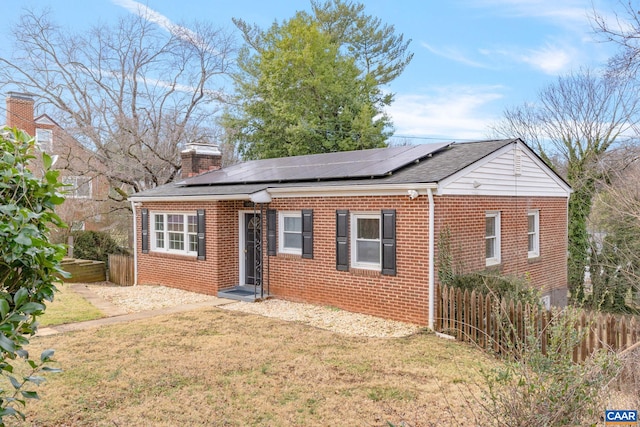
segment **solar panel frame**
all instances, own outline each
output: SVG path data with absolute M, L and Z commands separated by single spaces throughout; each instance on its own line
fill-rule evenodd
M 249 161 L 186 179 L 178 185 L 187 186 L 271 182 L 307 181 L 378 177 L 389 175 L 401 168 L 431 155 L 449 146 L 451 142 L 447 142 L 364 150 L 321 154 Z

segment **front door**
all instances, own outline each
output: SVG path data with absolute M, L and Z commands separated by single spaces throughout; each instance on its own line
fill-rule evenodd
M 245 277 L 244 283 L 248 285 L 253 285 L 260 284 L 261 272 L 262 249 L 261 242 L 261 221 L 260 214 L 245 213 L 245 246 L 244 250 L 245 258 Z

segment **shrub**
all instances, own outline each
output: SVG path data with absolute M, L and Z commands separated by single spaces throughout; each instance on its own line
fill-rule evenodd
M 541 339 L 533 330 L 529 330 L 524 343 L 514 341 L 507 344 L 507 357 L 504 364 L 484 373 L 485 384 L 484 403 L 484 424 L 491 425 L 539 427 L 555 426 L 596 425 L 604 409 L 607 388 L 620 372 L 621 364 L 617 356 L 605 349 L 599 349 L 582 363 L 573 363 L 573 349 L 582 342 L 585 332 L 578 332 L 575 327 L 579 311 L 571 306 L 555 315 L 548 332 L 548 344 L 546 354 L 542 350 Z M 507 319 L 509 314 L 501 312 L 501 316 Z M 506 321 L 505 328 L 514 328 Z M 511 335 L 507 329 L 505 336 Z
M 540 296 L 538 291 L 532 287 L 527 279 L 513 276 L 503 276 L 482 272 L 454 275 L 451 281 L 451 286 L 471 291 L 475 290 L 484 294 L 491 294 L 497 297 L 512 300 L 516 303 L 519 301 L 523 304 L 527 303 L 533 306 L 540 304 Z
M 0 387 L 0 425 L 4 425 L 3 419 L 8 416 L 25 418 L 20 409 L 26 405 L 27 399 L 38 398 L 37 392 L 29 390 L 29 385 L 39 385 L 44 379 L 37 373 L 45 371 L 58 371 L 47 366 L 53 355 L 53 350 L 44 350 L 39 359 L 31 359 L 25 347 L 29 342 L 28 337 L 36 333 L 38 325 L 36 319 L 45 311 L 44 301 L 53 301 L 57 276 L 66 274 L 59 267 L 65 252 L 64 246 L 50 243 L 48 230 L 52 226 L 61 227 L 65 226 L 52 209 L 64 201 L 58 190 L 62 186 L 58 181 L 58 172 L 51 169 L 52 159 L 43 153 L 42 157 L 43 177 L 38 179 L 29 168 L 36 159 L 32 154 L 35 150 L 34 140 L 21 130 L 5 128 L 0 129 L 0 282 L 2 286 L 0 290 L 0 377 L 4 380 Z M 21 376 L 17 375 L 22 365 L 15 363 L 21 360 L 26 363 L 27 374 Z
M 108 233 L 93 231 L 79 231 L 73 233 L 74 239 L 74 257 L 80 259 L 93 260 L 107 262 L 109 254 L 126 254 L 127 250 L 119 246 L 115 240 Z

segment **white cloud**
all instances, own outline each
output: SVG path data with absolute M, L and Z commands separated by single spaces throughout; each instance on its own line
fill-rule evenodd
M 570 46 L 562 46 L 561 43 L 549 43 L 549 42 L 540 47 L 532 49 L 514 48 L 505 48 L 493 50 L 485 49 L 481 51 L 486 56 L 495 58 L 501 56 L 511 62 L 527 64 L 533 68 L 550 75 L 558 75 L 569 71 L 574 64 L 581 63 L 580 52 Z
M 449 47 L 438 49 L 424 42 L 420 44 L 429 51 L 434 54 L 460 63 L 474 67 L 479 68 L 490 68 L 484 64 L 472 60 L 467 57 L 461 52 L 454 48 Z
M 215 52 L 215 50 L 206 45 L 206 43 L 200 39 L 196 33 L 185 27 L 173 23 L 170 19 L 156 11 L 141 3 L 134 0 L 110 0 L 116 5 L 122 7 L 130 12 L 139 16 L 146 20 L 159 26 L 174 35 L 186 41 Z
M 430 89 L 427 93 L 417 94 L 397 94 L 394 102 L 388 111 L 393 121 L 396 130 L 395 134 L 401 136 L 423 136 L 462 140 L 467 139 L 475 140 L 485 138 L 488 132 L 488 126 L 499 118 L 501 111 L 495 112 L 489 104 L 493 101 L 503 98 L 504 86 L 467 86 L 453 85 Z

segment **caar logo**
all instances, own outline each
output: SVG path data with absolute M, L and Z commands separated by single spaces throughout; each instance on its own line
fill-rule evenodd
M 638 426 L 638 414 L 636 410 L 605 410 L 605 426 L 617 426 L 634 427 Z

